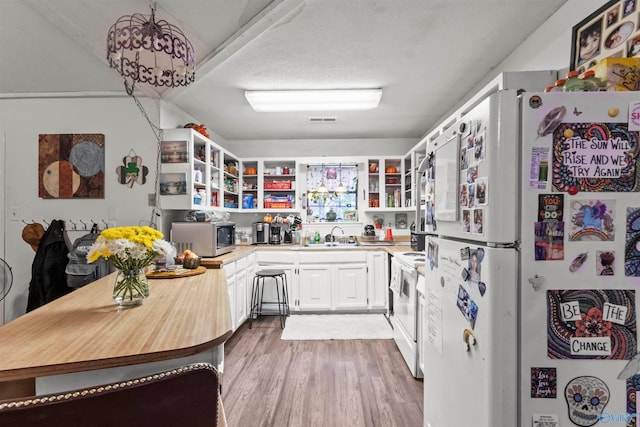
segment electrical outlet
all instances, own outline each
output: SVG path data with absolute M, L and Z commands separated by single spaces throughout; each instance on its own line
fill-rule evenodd
M 17 221 L 19 220 L 19 216 L 18 209 L 17 207 L 11 207 L 9 212 L 10 220 L 13 221 Z
M 148 205 L 151 206 L 155 206 L 156 202 L 156 197 L 154 193 L 150 193 L 149 195 L 148 193 Z

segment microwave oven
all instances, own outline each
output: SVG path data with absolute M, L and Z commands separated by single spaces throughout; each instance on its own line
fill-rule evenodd
M 202 257 L 215 257 L 230 252 L 236 248 L 236 224 L 232 222 L 173 222 L 171 226 L 171 240 L 175 245 L 178 253 L 182 253 L 184 250 L 189 249 Z

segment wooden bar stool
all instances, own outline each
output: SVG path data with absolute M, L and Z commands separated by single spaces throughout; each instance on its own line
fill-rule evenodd
M 249 319 L 249 328 L 251 328 L 253 319 L 260 315 L 265 315 L 262 311 L 263 295 L 265 279 L 272 277 L 275 283 L 277 299 L 278 313 L 280 320 L 281 328 L 284 328 L 286 318 L 290 313 L 289 309 L 288 286 L 286 275 L 284 270 L 274 269 L 272 270 L 260 270 L 256 272 L 253 279 L 251 303 Z

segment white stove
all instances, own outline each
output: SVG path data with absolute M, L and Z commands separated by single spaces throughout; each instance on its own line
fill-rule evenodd
M 402 253 L 394 253 L 393 256 L 399 261 L 404 264 L 415 268 L 425 265 L 426 257 L 425 252 L 404 252 Z
M 413 376 L 419 378 L 423 375 L 419 365 L 419 347 L 417 342 L 418 310 L 419 301 L 417 290 L 419 279 L 417 267 L 425 264 L 426 252 L 399 252 L 392 255 L 391 262 L 390 290 L 392 294 L 392 314 L 390 319 L 394 330 L 394 339 Z

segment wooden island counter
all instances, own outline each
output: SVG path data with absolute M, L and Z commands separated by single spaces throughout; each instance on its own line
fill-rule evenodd
M 121 308 L 112 301 L 115 273 L 74 291 L 0 327 L 0 398 L 29 396 L 29 384 L 35 384 L 35 394 L 42 394 L 131 378 L 197 361 L 208 361 L 222 367 L 223 344 L 232 334 L 230 311 L 225 274 L 222 270 L 208 269 L 204 274 L 174 279 L 149 279 L 150 296 L 139 307 Z

